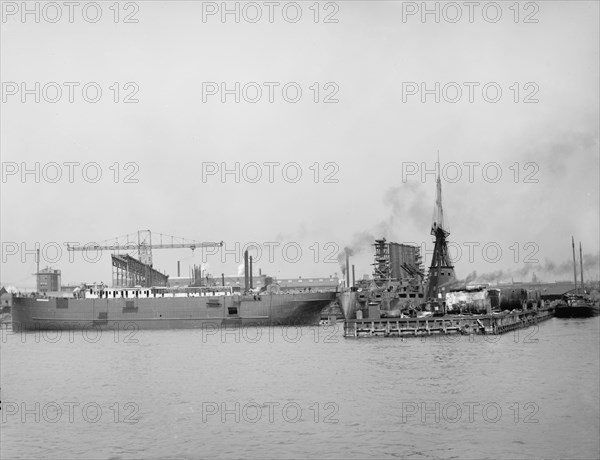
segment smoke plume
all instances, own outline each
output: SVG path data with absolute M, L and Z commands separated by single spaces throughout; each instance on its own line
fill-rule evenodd
M 543 263 L 533 264 L 525 264 L 521 267 L 513 270 L 498 270 L 486 273 L 479 274 L 475 271 L 470 272 L 463 280 L 456 280 L 455 284 L 493 284 L 516 281 L 521 282 L 539 281 L 552 282 L 560 280 L 571 280 L 573 276 L 573 260 L 567 260 L 559 263 L 546 259 Z M 594 279 L 600 272 L 600 252 L 595 255 L 583 255 L 583 268 L 585 280 Z M 577 260 L 577 275 L 579 281 L 580 273 L 579 260 Z
M 398 186 L 389 188 L 383 195 L 383 204 L 390 208 L 389 216 L 373 226 L 371 230 L 365 230 L 354 234 L 349 244 L 339 253 L 337 258 L 343 275 L 346 271 L 345 262 L 346 254 L 353 256 L 371 248 L 376 238 L 385 238 L 390 241 L 405 241 L 410 239 L 409 235 L 401 233 L 407 230 L 407 224 L 419 229 L 427 229 L 430 224 L 429 206 L 423 206 L 428 200 L 433 203 L 433 194 L 427 198 L 424 188 L 417 182 L 408 182 Z

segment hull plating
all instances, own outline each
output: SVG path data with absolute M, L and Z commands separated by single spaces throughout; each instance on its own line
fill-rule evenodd
M 162 329 L 199 328 L 208 325 L 307 325 L 318 324 L 321 310 L 335 299 L 336 293 L 280 294 L 253 296 L 186 297 L 182 298 L 100 299 L 73 299 L 18 297 L 14 299 L 13 310 L 13 330 L 20 330 L 106 328 L 125 327 L 129 324 L 138 329 Z

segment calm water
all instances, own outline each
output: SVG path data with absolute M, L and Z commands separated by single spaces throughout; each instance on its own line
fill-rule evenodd
M 345 339 L 332 328 L 262 328 L 260 338 L 254 328 L 222 335 L 213 331 L 140 331 L 134 334 L 105 332 L 96 343 L 92 332 L 85 339 L 82 333 L 12 335 L 4 330 L 1 345 L 1 389 L 2 393 L 1 458 L 91 458 L 114 459 L 143 458 L 401 458 L 420 459 L 453 458 L 557 458 L 590 459 L 599 457 L 599 318 L 579 320 L 552 319 L 532 329 L 489 339 L 461 337 L 446 340 L 381 338 Z

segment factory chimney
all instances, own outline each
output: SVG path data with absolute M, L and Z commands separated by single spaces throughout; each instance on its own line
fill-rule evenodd
M 349 258 L 349 254 L 347 250 L 346 251 L 346 286 L 347 288 L 350 287 L 350 275 Z
M 249 273 L 248 266 L 248 252 L 247 249 L 244 253 L 244 275 L 245 281 L 244 285 L 246 293 L 248 290 L 249 285 L 248 283 L 249 279 L 248 278 L 248 271 Z
M 252 291 L 253 287 L 253 258 L 251 255 L 249 258 L 249 280 L 250 288 Z

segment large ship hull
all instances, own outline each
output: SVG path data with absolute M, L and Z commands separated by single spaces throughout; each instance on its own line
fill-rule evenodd
M 14 330 L 63 330 L 92 328 L 109 329 L 128 327 L 138 329 L 178 329 L 228 325 L 246 326 L 257 325 L 307 325 L 318 324 L 321 310 L 336 298 L 336 292 L 317 293 L 249 295 L 123 299 L 86 299 L 64 298 L 17 297 L 13 299 L 12 317 Z

